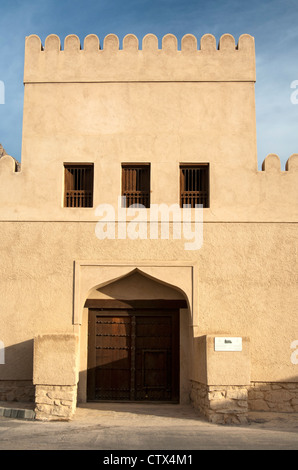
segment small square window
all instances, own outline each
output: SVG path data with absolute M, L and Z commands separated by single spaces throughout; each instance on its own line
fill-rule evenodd
M 65 186 L 64 203 L 64 207 L 81 208 L 93 207 L 93 177 L 94 171 L 93 164 L 64 164 L 65 178 Z
M 188 205 L 192 208 L 195 208 L 196 205 L 203 205 L 204 208 L 209 207 L 209 166 L 208 162 L 203 164 L 180 164 L 180 206 L 183 207 L 183 205 Z
M 150 164 L 122 164 L 122 194 L 125 198 L 125 207 L 130 207 L 131 205 L 142 206 L 146 208 L 150 208 Z

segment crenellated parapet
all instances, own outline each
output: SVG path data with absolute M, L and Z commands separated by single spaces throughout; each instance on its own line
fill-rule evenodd
M 22 169 L 19 162 L 9 155 L 5 154 L 4 156 L 0 158 L 0 175 L 3 174 L 10 174 L 18 172 Z
M 101 46 L 98 36 L 93 34 L 87 35 L 82 45 L 77 35 L 70 35 L 66 37 L 62 48 L 61 39 L 56 35 L 52 34 L 46 38 L 44 46 L 38 36 L 34 35 L 26 37 L 24 83 L 79 82 L 166 81 L 255 81 L 255 53 L 254 38 L 247 34 L 240 35 L 237 45 L 233 36 L 229 34 L 224 34 L 217 43 L 215 37 L 209 34 L 202 36 L 199 44 L 195 35 L 187 34 L 181 39 L 181 49 L 178 48 L 178 39 L 172 34 L 167 34 L 162 38 L 160 48 L 158 38 L 152 34 L 147 34 L 143 39 L 141 44 L 136 36 L 132 34 L 126 35 L 123 39 L 121 48 L 119 39 L 116 35 L 110 34 L 105 37 Z
M 21 166 L 19 162 L 15 159 L 6 153 L 6 152 L 2 145 L 0 143 L 0 174 L 6 172 L 11 173 L 18 172 L 21 170 Z
M 291 172 L 296 172 L 298 175 L 298 154 L 292 154 L 288 160 L 287 159 L 285 170 Z
M 263 162 L 262 167 L 262 171 L 270 174 L 271 173 L 278 173 L 282 171 L 281 164 L 281 162 L 279 156 L 275 154 L 269 154 L 265 159 Z M 293 172 L 298 173 L 298 154 L 292 154 L 287 161 L 285 167 L 285 171 L 288 172 L 295 173 Z

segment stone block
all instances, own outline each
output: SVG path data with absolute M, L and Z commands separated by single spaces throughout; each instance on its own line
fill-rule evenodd
M 77 386 L 56 386 L 38 385 L 36 388 L 36 406 L 35 411 L 37 420 L 70 420 L 75 412 L 77 395 Z
M 293 398 L 293 394 L 292 394 L 286 390 L 274 390 L 270 392 L 267 392 L 265 395 L 265 400 L 269 402 L 273 402 L 277 403 L 282 402 L 286 402 Z
M 227 393 L 227 398 L 235 400 L 239 400 L 247 402 L 248 394 L 248 393 L 247 389 L 242 389 L 236 389 L 228 390 Z
M 192 384 L 191 398 L 193 406 L 205 415 L 210 422 L 220 424 L 238 424 L 247 422 L 248 404 L 247 398 L 248 396 L 248 392 L 247 388 L 234 386 L 230 387 L 220 386 L 210 386 L 203 384 L 197 383 L 193 381 Z M 202 391 L 206 391 L 202 400 Z

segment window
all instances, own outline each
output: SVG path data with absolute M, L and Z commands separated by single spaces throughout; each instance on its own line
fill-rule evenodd
M 207 163 L 201 164 L 180 164 L 180 206 L 182 207 L 187 204 L 194 208 L 196 204 L 200 204 L 204 207 L 209 207 L 209 164 Z
M 134 204 L 137 205 L 142 205 L 146 207 L 146 208 L 150 207 L 150 164 L 122 164 L 122 194 L 125 198 L 125 207 L 128 207 Z
M 93 164 L 64 164 L 65 172 L 65 186 L 64 207 L 80 208 L 93 207 Z

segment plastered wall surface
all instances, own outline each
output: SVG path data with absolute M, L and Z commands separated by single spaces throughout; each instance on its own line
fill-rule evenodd
M 173 262 L 178 258 L 197 264 L 197 285 L 193 286 L 198 298 L 197 318 L 194 323 L 194 335 L 199 336 L 210 333 L 237 336 L 250 336 L 251 342 L 252 379 L 256 381 L 296 380 L 296 367 L 291 362 L 291 342 L 295 340 L 295 333 L 298 325 L 295 310 L 297 303 L 297 279 L 295 274 L 297 263 L 297 233 L 294 224 L 204 224 L 204 245 L 197 253 L 184 251 L 183 240 L 162 241 L 158 240 L 98 240 L 95 235 L 95 224 L 71 223 L 1 223 L 0 228 L 1 232 L 1 296 L 2 300 L 1 329 L 6 347 L 7 364 L 1 367 L 1 378 L 31 378 L 31 340 L 37 333 L 70 333 L 75 331 L 73 323 L 73 278 L 74 272 L 73 259 L 98 259 L 114 265 L 116 252 L 118 261 L 133 262 L 142 269 L 142 262 L 153 264 L 157 261 Z M 176 277 L 171 282 L 176 286 Z M 11 240 L 15 241 L 12 249 Z
M 297 339 L 297 282 L 298 154 L 290 155 L 286 168 L 281 168 L 278 155 L 268 155 L 261 170 L 257 166 L 254 82 L 255 78 L 254 39 L 247 35 L 240 37 L 236 48 L 234 38 L 226 34 L 217 46 L 214 37 L 206 34 L 199 43 L 190 34 L 185 37 L 179 51 L 174 35 L 163 37 L 161 50 L 152 34 L 145 37 L 141 45 L 132 34 L 125 38 L 120 51 L 118 37 L 109 34 L 100 50 L 98 38 L 91 34 L 80 47 L 77 36 L 66 38 L 63 51 L 58 37 L 51 34 L 42 47 L 39 37 L 31 36 L 26 40 L 24 116 L 21 172 L 17 171 L 14 159 L 6 154 L 0 160 L 0 245 L 1 301 L 0 329 L 5 348 L 6 364 L 0 366 L 0 380 L 32 380 L 33 339 L 36 335 L 77 333 L 79 327 L 74 321 L 75 263 L 81 260 L 114 265 L 118 262 L 139 268 L 160 263 L 164 270 L 174 262 L 196 267 L 196 277 L 185 280 L 186 297 L 194 306 L 189 318 L 191 335 L 195 338 L 210 334 L 250 337 L 251 380 L 265 382 L 298 381 L 297 366 L 291 362 L 291 343 Z M 210 164 L 210 207 L 203 210 L 203 245 L 199 250 L 187 251 L 182 240 L 149 240 L 99 240 L 96 236 L 96 206 L 109 203 L 116 208 L 121 191 L 121 166 L 123 162 L 151 162 L 151 203 L 179 204 L 179 163 L 205 162 Z M 94 163 L 94 207 L 86 209 L 63 208 L 63 163 Z M 177 286 L 177 276 L 168 271 L 167 279 L 172 286 Z M 198 379 L 197 360 L 189 374 L 190 378 Z

